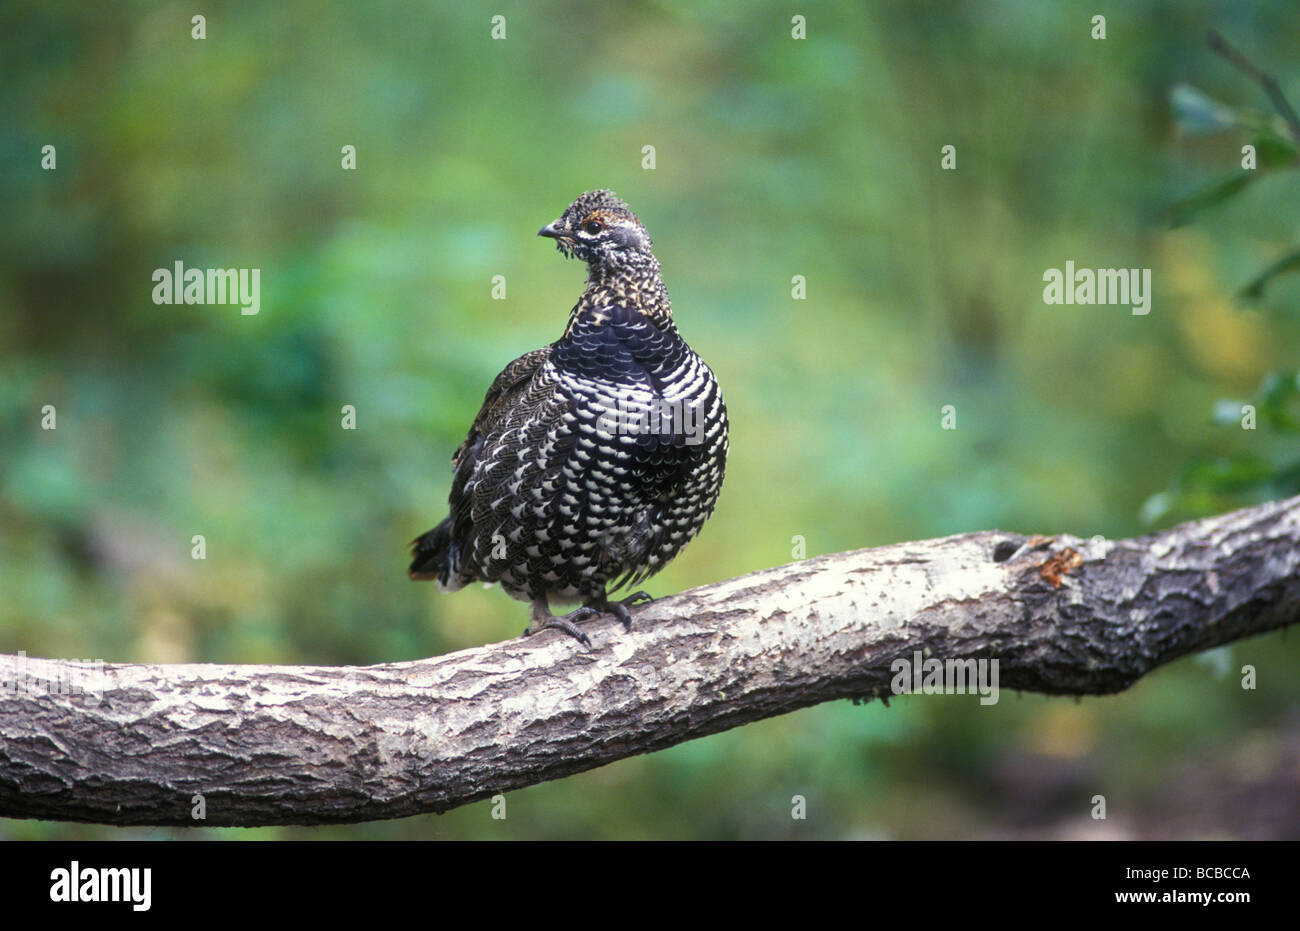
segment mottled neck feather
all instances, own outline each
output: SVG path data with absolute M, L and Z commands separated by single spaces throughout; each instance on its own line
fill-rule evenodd
M 590 263 L 586 288 L 572 311 L 566 331 L 566 336 L 580 319 L 585 323 L 602 323 L 607 318 L 603 310 L 614 305 L 622 306 L 650 317 L 661 327 L 668 328 L 673 326 L 670 300 L 662 279 L 658 262 L 651 253 L 637 253 L 634 260 L 613 265 L 605 263 Z

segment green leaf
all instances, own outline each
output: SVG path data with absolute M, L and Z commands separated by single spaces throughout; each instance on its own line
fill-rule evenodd
M 1300 249 L 1296 249 L 1267 268 L 1238 292 L 1239 297 L 1246 300 L 1258 300 L 1262 295 L 1265 287 L 1274 277 L 1293 272 L 1300 268 Z
M 1270 483 L 1273 492 L 1276 497 L 1288 497 L 1300 493 L 1300 460 L 1276 471 Z
M 1169 206 L 1166 210 L 1172 227 L 1180 226 L 1189 221 L 1196 213 L 1220 203 L 1239 193 L 1258 175 L 1257 171 L 1242 170 L 1222 176 Z
M 1281 432 L 1292 433 L 1300 433 L 1300 418 L 1294 411 L 1295 402 L 1300 398 L 1300 373 L 1288 371 L 1272 372 L 1267 376 L 1258 393 L 1258 412 L 1260 419 L 1271 427 Z
M 1242 456 L 1235 458 L 1202 459 L 1187 463 L 1169 489 L 1151 496 L 1141 507 L 1139 516 L 1144 523 L 1150 524 L 1172 515 L 1196 516 L 1222 511 L 1227 503 L 1244 497 L 1262 500 L 1275 497 L 1290 484 L 1300 484 L 1300 470 L 1290 475 L 1290 470 L 1280 469 L 1261 457 Z
M 1278 133 L 1269 126 L 1256 133 L 1251 140 L 1256 149 L 1258 171 L 1286 167 L 1295 168 L 1300 151 L 1297 150 L 1296 143 L 1288 136 Z
M 1193 461 L 1184 467 L 1178 481 L 1178 486 L 1185 491 L 1206 491 L 1220 493 L 1237 493 L 1255 488 L 1273 478 L 1276 469 L 1266 460 L 1253 455 L 1230 459 L 1218 458 Z

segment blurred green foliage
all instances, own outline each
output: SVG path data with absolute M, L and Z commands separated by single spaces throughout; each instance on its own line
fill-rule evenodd
M 790 561 L 796 535 L 810 555 L 984 528 L 1124 537 L 1178 519 L 1297 490 L 1296 441 L 1300 276 L 1275 275 L 1243 306 L 1235 295 L 1296 247 L 1300 192 L 1260 90 L 1204 47 L 1204 28 L 1214 25 L 1300 97 L 1296 4 L 1136 0 L 1110 12 L 1106 40 L 1090 39 L 1095 3 L 697 3 L 661 1 L 620 4 L 206 4 L 207 39 L 190 38 L 192 8 L 174 3 L 5 3 L 0 15 L 0 651 L 136 662 L 368 663 L 416 658 L 518 635 L 527 609 L 493 589 L 445 596 L 405 580 L 406 542 L 444 516 L 452 454 L 495 372 L 515 356 L 558 337 L 583 275 L 533 234 L 581 191 L 608 186 L 626 198 L 654 234 L 680 328 L 722 380 L 732 420 L 732 453 L 720 507 L 700 538 L 650 586 L 656 595 Z M 437 817 L 318 830 L 197 831 L 200 836 L 658 838 L 1003 836 L 1045 825 L 1087 824 L 1089 798 L 1105 793 L 1115 832 L 1155 820 L 1172 777 L 1212 759 L 1251 773 L 1275 766 L 1300 698 L 1296 642 L 1278 633 L 1161 669 L 1121 696 L 1079 701 L 1008 695 L 993 709 L 962 696 L 820 706 L 511 795 L 508 820 L 491 821 L 486 802 Z M 1044 305 L 1042 273 L 1071 259 L 1086 267 L 1151 267 L 1155 297 L 1147 317 L 1121 307 Z M 192 267 L 260 267 L 263 307 L 153 305 L 151 272 L 179 260 Z M 0 837 L 186 836 L 179 833 L 3 820 Z M 1255 396 L 1261 428 L 1250 432 L 1215 422 L 1216 402 Z M 1194 836 L 1249 833 L 1206 816 L 1179 829 Z M 1261 142 L 1261 169 L 1247 180 L 1236 166 L 1247 140 Z M 1237 668 L 1257 666 L 1259 689 L 1242 691 Z M 957 146 L 957 171 L 939 170 L 940 146 Z M 791 13 L 807 16 L 808 39 L 790 39 Z M 507 40 L 489 39 L 492 14 L 507 16 Z M 791 796 L 808 798 L 808 820 L 790 820 Z M 958 429 L 938 429 L 944 404 L 956 405 Z M 341 170 L 341 146 L 356 145 L 358 170 Z M 40 170 L 43 145 L 57 147 L 57 171 Z M 358 430 L 339 428 L 344 404 L 356 405 Z M 206 536 L 207 560 L 190 560 L 192 535 Z M 507 277 L 507 300 L 490 299 L 492 275 Z M 806 276 L 807 300 L 791 300 L 791 276 Z M 40 429 L 42 406 L 57 408 L 57 430 Z M 642 170 L 642 146 L 656 146 L 657 168 Z M 1191 789 L 1189 812 L 1213 809 Z
M 1251 141 L 1242 146 L 1242 165 L 1188 194 L 1171 206 L 1170 215 L 1175 227 L 1239 196 L 1251 184 L 1277 170 L 1294 174 L 1300 167 L 1300 119 L 1271 76 L 1216 33 L 1209 34 L 1207 44 L 1263 90 L 1277 112 L 1272 114 L 1218 103 L 1188 84 L 1175 85 L 1170 96 L 1178 127 L 1187 137 L 1229 132 Z M 1231 455 L 1199 456 L 1182 468 L 1169 489 L 1151 496 L 1142 511 L 1147 520 L 1159 520 L 1171 512 L 1206 512 L 1234 499 L 1264 500 L 1300 494 L 1300 460 L 1291 441 L 1284 460 L 1272 459 L 1253 450 L 1240 450 Z M 1223 398 L 1214 405 L 1214 421 L 1222 427 L 1256 430 L 1261 428 L 1291 437 L 1300 436 L 1300 374 L 1289 368 L 1269 373 L 1250 403 Z M 1293 249 L 1259 272 L 1237 292 L 1240 299 L 1259 302 L 1274 279 L 1300 269 L 1300 249 Z

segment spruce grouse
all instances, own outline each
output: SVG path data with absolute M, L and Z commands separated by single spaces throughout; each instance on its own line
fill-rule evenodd
M 532 604 L 532 622 L 524 635 L 553 627 L 591 645 L 573 622 L 602 613 L 614 614 L 630 631 L 629 605 L 651 600 L 644 591 L 610 602 L 608 592 L 637 584 L 663 568 L 696 535 L 713 511 L 723 480 L 728 447 L 728 415 L 714 374 L 678 333 L 649 234 L 627 205 L 609 190 L 584 193 L 538 235 L 556 239 L 559 252 L 587 262 L 588 281 L 559 340 L 515 359 L 496 377 L 467 436 L 454 455 L 449 517 L 414 541 L 410 578 L 436 580 L 441 591 L 454 591 L 473 581 L 497 583 L 512 597 Z M 583 606 L 561 618 L 551 615 L 550 600 L 580 601 Z

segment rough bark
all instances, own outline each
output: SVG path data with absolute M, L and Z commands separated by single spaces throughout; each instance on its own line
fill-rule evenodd
M 353 822 L 435 812 L 828 700 L 890 696 L 895 659 L 998 659 L 1000 688 L 1075 695 L 1118 692 L 1157 666 L 1189 653 L 1295 623 L 1300 613 L 1300 497 L 1175 527 L 1148 537 L 1121 541 L 984 532 L 812 558 L 667 597 L 637 611 L 631 634 L 606 617 L 589 625 L 592 650 L 555 631 L 421 661 L 362 667 L 187 665 L 108 665 L 86 694 L 55 694 L 27 680 L 16 656 L 0 658 L 0 816 L 128 824 L 247 825 Z M 68 665 L 26 660 L 26 677 L 68 671 Z M 194 795 L 203 795 L 207 820 L 191 818 Z

